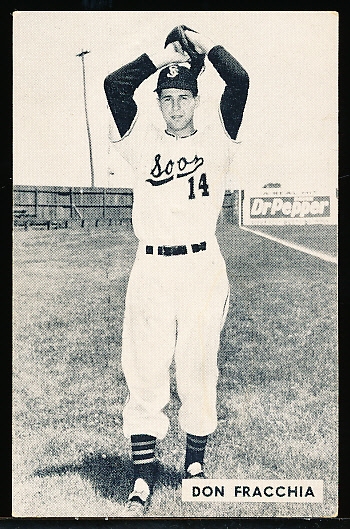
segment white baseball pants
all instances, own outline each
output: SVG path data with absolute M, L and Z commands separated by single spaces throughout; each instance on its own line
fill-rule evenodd
M 227 315 L 229 296 L 229 286 L 225 263 L 216 240 L 207 242 L 207 250 L 192 254 L 190 244 L 188 255 L 157 256 L 157 246 L 154 255 L 146 254 L 144 244 L 140 243 L 130 277 L 127 291 L 123 330 L 122 365 L 129 391 L 129 396 L 123 412 L 123 430 L 126 437 L 136 434 L 149 434 L 161 439 L 165 437 L 170 421 L 163 411 L 170 398 L 169 368 L 175 354 L 177 391 L 182 404 L 179 413 L 179 424 L 186 433 L 202 436 L 213 432 L 217 424 L 216 401 L 216 387 L 218 375 L 217 360 L 221 330 Z

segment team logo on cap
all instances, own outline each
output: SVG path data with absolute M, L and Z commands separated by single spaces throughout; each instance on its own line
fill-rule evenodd
M 167 77 L 172 78 L 176 77 L 179 73 L 179 70 L 177 65 L 170 65 L 169 68 L 169 73 L 167 73 Z

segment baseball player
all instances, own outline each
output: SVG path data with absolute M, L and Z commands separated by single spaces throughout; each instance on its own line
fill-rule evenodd
M 229 285 L 225 264 L 215 236 L 216 225 L 225 194 L 225 178 L 238 145 L 236 138 L 241 122 L 248 91 L 249 79 L 245 70 L 229 52 L 206 37 L 182 25 L 174 30 L 164 49 L 153 55 L 146 53 L 106 77 L 104 86 L 109 106 L 121 138 L 112 145 L 132 166 L 134 177 L 133 227 L 139 243 L 126 294 L 122 349 L 122 365 L 130 395 L 123 410 L 123 432 L 131 441 L 135 483 L 125 507 L 130 516 L 142 515 L 148 506 L 154 483 L 156 440 L 164 438 L 170 421 L 163 411 L 170 398 L 169 371 L 171 361 L 175 357 L 177 391 L 180 399 L 179 423 L 186 435 L 185 478 L 203 477 L 204 453 L 208 438 L 217 426 L 216 389 L 218 375 L 217 358 L 221 330 L 227 314 L 229 299 Z M 195 128 L 194 113 L 199 104 L 197 76 L 205 56 L 225 82 L 217 121 L 200 130 Z M 158 104 L 165 122 L 165 129 L 159 130 L 154 126 L 138 127 L 138 111 L 133 95 L 140 84 L 160 69 L 155 91 L 158 97 Z

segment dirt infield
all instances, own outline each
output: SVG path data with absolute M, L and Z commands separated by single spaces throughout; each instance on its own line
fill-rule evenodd
M 120 365 L 121 333 L 125 292 L 137 242 L 130 228 L 124 226 L 116 228 L 14 232 L 13 427 L 13 512 L 14 516 L 69 517 L 119 517 L 129 490 L 132 472 L 128 442 L 121 432 L 121 412 L 127 393 Z M 323 504 L 187 504 L 181 502 L 181 484 L 185 435 L 178 427 L 176 418 L 179 402 L 173 377 L 171 400 L 167 408 L 171 423 L 169 434 L 158 446 L 159 478 L 148 516 L 227 516 L 231 517 L 278 516 L 318 517 L 335 515 L 337 510 L 337 391 L 336 266 L 230 226 L 220 228 L 218 237 L 226 262 L 231 285 L 229 314 L 222 335 L 219 357 L 220 378 L 218 388 L 219 426 L 210 439 L 207 451 L 207 474 L 215 478 L 278 479 L 324 479 L 326 500 Z

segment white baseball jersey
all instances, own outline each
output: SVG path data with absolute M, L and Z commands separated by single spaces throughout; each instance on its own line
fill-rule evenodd
M 233 157 L 239 143 L 229 138 L 221 127 L 203 129 L 183 138 L 177 138 L 152 126 L 138 132 L 136 128 L 128 136 L 113 145 L 133 168 L 134 176 L 132 186 L 134 191 L 133 220 L 134 231 L 139 240 L 149 244 L 173 245 L 195 243 L 211 238 L 215 234 L 216 224 L 224 198 L 226 178 Z

